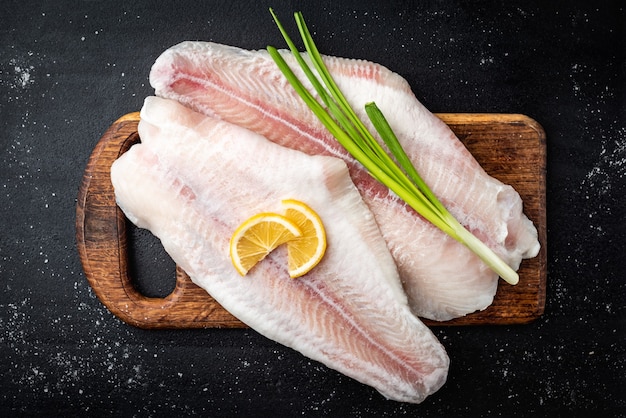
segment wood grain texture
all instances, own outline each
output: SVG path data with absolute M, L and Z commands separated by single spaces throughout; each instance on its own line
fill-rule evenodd
M 105 132 L 91 154 L 80 186 L 77 206 L 76 229 L 77 246 L 86 276 L 96 295 L 109 310 L 126 323 L 143 328 L 171 328 L 246 327 L 223 308 L 202 289 L 194 284 L 182 269 L 176 268 L 176 285 L 172 293 L 164 298 L 147 298 L 134 288 L 129 272 L 128 242 L 126 232 L 126 219 L 116 204 L 110 177 L 111 164 L 135 143 L 139 142 L 137 131 L 139 112 L 123 115 Z M 527 323 L 539 317 L 544 311 L 546 286 L 546 228 L 545 183 L 546 158 L 545 133 L 539 124 L 528 116 L 511 114 L 438 114 L 452 129 L 489 174 L 514 187 L 523 199 L 525 212 L 537 227 L 541 249 L 537 257 L 523 261 L 519 270 L 520 280 L 518 285 L 512 286 L 500 280 L 494 303 L 485 310 L 446 322 L 424 321 L 427 325 L 495 325 Z

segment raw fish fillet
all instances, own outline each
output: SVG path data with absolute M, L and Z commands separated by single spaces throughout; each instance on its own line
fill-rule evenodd
M 385 397 L 400 401 L 418 403 L 442 386 L 446 379 L 449 361 L 446 352 L 431 332 L 410 310 L 392 257 L 371 214 L 351 180 L 344 161 L 333 157 L 312 156 L 277 145 L 246 129 L 196 113 L 174 101 L 153 97 L 147 99 L 141 112 L 139 131 L 141 143 L 134 146 L 112 165 L 111 176 L 118 204 L 133 223 L 150 230 L 161 239 L 165 249 L 199 286 L 204 288 L 231 313 L 260 333 L 380 391 Z M 327 232 L 328 250 L 319 265 L 300 279 L 291 279 L 287 272 L 286 252 L 280 247 L 243 277 L 236 272 L 229 259 L 229 239 L 238 225 L 253 214 L 264 211 L 281 211 L 280 200 L 292 197 L 307 203 L 320 215 Z
M 372 211 L 396 262 L 413 311 L 419 316 L 436 320 L 446 320 L 486 308 L 492 303 L 497 287 L 498 277 L 472 252 L 424 220 L 386 188 L 370 177 L 325 129 L 290 86 L 266 51 L 251 51 L 207 42 L 184 42 L 165 51 L 152 66 L 150 81 L 158 96 L 174 99 L 198 111 L 250 129 L 279 144 L 309 153 L 340 157 L 347 163 L 354 182 Z M 536 228 L 522 212 L 522 201 L 514 189 L 487 175 L 449 128 L 418 101 L 405 80 L 382 66 L 370 62 L 325 56 L 326 64 L 350 102 L 364 121 L 368 121 L 363 108 L 365 103 L 374 100 L 386 116 L 421 175 L 457 219 L 490 247 L 512 267 L 517 270 L 522 259 L 533 257 L 540 251 Z M 289 52 L 281 52 L 296 74 L 302 73 Z

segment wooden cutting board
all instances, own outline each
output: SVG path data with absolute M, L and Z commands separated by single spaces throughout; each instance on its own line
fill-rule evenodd
M 92 153 L 83 176 L 78 195 L 76 229 L 77 246 L 86 276 L 96 295 L 107 308 L 125 322 L 143 328 L 246 327 L 223 308 L 202 289 L 194 284 L 180 267 L 176 269 L 176 286 L 172 293 L 164 298 L 147 298 L 135 289 L 130 273 L 125 217 L 116 204 L 110 177 L 111 163 L 138 141 L 137 127 L 140 113 L 130 113 L 117 120 L 103 135 Z M 446 322 L 423 321 L 430 325 L 526 324 L 539 317 L 544 311 L 546 288 L 546 217 L 545 194 L 546 151 L 544 130 L 536 121 L 524 115 L 508 114 L 438 114 L 452 129 L 489 174 L 516 188 L 523 200 L 525 213 L 537 226 L 541 248 L 537 257 L 523 262 L 519 270 L 520 280 L 518 285 L 512 286 L 500 279 L 494 303 L 485 310 Z

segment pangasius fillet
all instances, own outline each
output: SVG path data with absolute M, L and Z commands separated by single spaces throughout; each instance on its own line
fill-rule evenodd
M 370 207 L 397 264 L 411 307 L 416 314 L 429 319 L 446 320 L 486 308 L 493 300 L 499 278 L 471 251 L 427 222 L 385 187 L 374 180 L 338 143 L 322 125 L 290 86 L 266 51 L 250 51 L 209 42 L 184 42 L 165 51 L 156 61 L 151 70 L 150 81 L 158 96 L 174 99 L 195 110 L 250 129 L 281 145 L 313 154 L 336 156 L 347 162 L 350 173 L 366 204 Z M 536 256 L 539 249 L 536 228 L 524 214 L 520 197 L 514 189 L 489 176 L 444 123 L 425 108 L 415 97 L 406 81 L 383 66 L 369 62 L 326 56 L 325 62 L 349 101 L 366 122 L 364 104 L 372 100 L 381 108 L 422 177 L 453 215 L 514 269 L 518 269 L 522 259 Z M 302 74 L 290 53 L 283 51 L 283 55 L 296 74 Z
M 411 312 L 393 259 L 370 211 L 352 182 L 344 162 L 338 158 L 310 155 L 280 146 L 244 128 L 197 113 L 174 101 L 152 97 L 147 99 L 142 109 L 139 130 L 141 141 L 112 164 L 111 175 L 118 204 L 133 223 L 151 231 L 160 238 L 166 250 L 194 281 L 243 322 L 264 335 L 376 389 L 390 399 L 417 403 L 438 389 L 446 380 L 449 361 L 446 352 L 428 328 Z M 257 213 L 267 211 L 280 212 L 280 201 L 286 197 L 306 202 L 318 213 L 326 228 L 328 248 L 320 264 L 304 276 L 294 280 L 288 276 L 286 254 L 280 246 L 243 277 L 236 272 L 229 257 L 229 239 L 239 223 Z

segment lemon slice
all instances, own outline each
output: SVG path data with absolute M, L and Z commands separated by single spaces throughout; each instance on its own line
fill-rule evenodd
M 264 258 L 277 247 L 302 235 L 302 232 L 296 223 L 284 216 L 274 213 L 260 213 L 244 221 L 235 231 L 230 241 L 230 257 L 235 268 L 243 277 L 255 265 Z
M 290 277 L 295 278 L 299 277 L 305 274 L 315 267 L 321 260 L 325 254 L 327 243 L 325 230 L 321 220 L 316 212 L 303 202 L 291 199 L 282 200 L 282 204 L 285 209 L 285 217 L 294 222 L 303 233 L 299 236 L 287 242 L 288 254 L 288 270 Z

